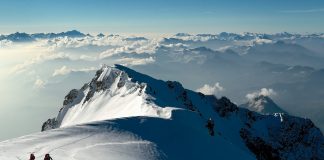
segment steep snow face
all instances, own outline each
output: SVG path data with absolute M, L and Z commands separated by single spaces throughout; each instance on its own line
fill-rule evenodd
M 54 119 L 50 119 L 42 125 L 42 131 L 49 129 L 102 120 L 118 118 L 139 116 L 156 117 L 168 119 L 171 118 L 171 111 L 175 109 L 187 109 L 193 111 L 200 112 L 200 114 L 206 116 L 205 119 L 212 116 L 212 107 L 203 107 L 198 110 L 197 106 L 211 106 L 213 101 L 207 100 L 209 99 L 202 100 L 202 96 L 192 91 L 184 89 L 179 82 L 166 81 L 157 80 L 151 77 L 142 74 L 125 67 L 118 65 L 114 67 L 104 66 L 103 68 L 97 71 L 95 76 L 90 83 L 86 84 L 79 90 L 73 89 L 69 93 L 65 98 L 63 105 L 59 112 L 58 116 Z M 192 102 L 196 100 L 195 104 Z
M 95 121 L 127 117 L 141 116 L 167 118 L 171 118 L 171 112 L 174 108 L 165 106 L 161 107 L 150 101 L 151 97 L 145 93 L 148 84 L 143 83 L 133 82 L 127 73 L 116 68 L 106 66 L 97 72 L 95 78 L 90 83 L 86 84 L 79 90 L 73 90 L 66 96 L 61 109 L 56 119 L 56 123 L 57 127 L 62 127 Z M 52 129 L 56 127 L 48 127 Z M 44 130 L 46 130 L 45 126 Z
M 257 112 L 263 114 L 270 114 L 279 113 L 283 113 L 287 114 L 287 112 L 281 109 L 270 97 L 262 95 L 260 95 L 255 97 L 254 97 L 250 99 L 249 100 L 246 104 L 240 105 L 240 107 L 249 109 L 249 110 Z

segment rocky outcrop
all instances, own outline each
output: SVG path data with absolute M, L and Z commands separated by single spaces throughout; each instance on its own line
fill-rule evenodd
M 232 113 L 238 111 L 238 107 L 234 104 L 227 98 L 225 97 L 220 98 L 222 99 L 217 100 L 214 106 L 214 110 L 222 117 L 224 117 L 228 116 Z
M 270 115 L 266 116 L 262 115 L 259 115 L 254 112 L 246 111 L 254 116 L 246 117 L 248 121 L 244 127 L 240 131 L 240 135 L 243 140 L 248 148 L 256 155 L 257 159 L 262 160 L 274 160 L 278 159 L 287 160 L 291 159 L 298 160 L 318 160 L 324 158 L 324 138 L 320 130 L 308 119 L 300 118 L 291 116 L 284 114 Z
M 58 127 L 58 124 L 55 118 L 51 118 L 53 119 L 48 119 L 47 121 L 43 123 L 41 130 L 42 132 L 48 130 L 54 129 Z

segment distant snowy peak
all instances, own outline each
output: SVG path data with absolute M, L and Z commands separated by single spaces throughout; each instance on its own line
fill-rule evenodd
M 144 37 L 127 37 L 129 38 L 125 38 L 124 40 L 129 41 L 147 41 L 148 39 Z
M 71 30 L 73 31 L 62 32 L 55 35 L 54 33 L 54 35 L 58 37 L 62 37 L 66 36 L 71 37 L 82 37 L 87 36 L 85 34 L 81 33 L 82 32 L 75 30 Z
M 262 95 L 261 95 L 254 97 L 250 99 L 249 100 L 246 104 L 240 105 L 240 107 L 249 109 L 249 110 L 257 112 L 262 114 L 266 114 L 283 113 L 287 114 L 287 112 L 280 108 L 270 97 Z
M 87 36 L 87 35 L 80 32 L 76 30 L 72 30 L 70 31 L 58 33 L 41 33 L 31 34 L 31 38 L 32 37 L 36 39 L 44 39 L 49 38 L 47 39 L 62 37 L 67 37 L 74 38 L 83 37 Z
M 104 37 L 106 36 L 102 33 L 100 33 L 96 36 L 101 38 Z
M 70 31 L 58 33 L 36 33 L 32 34 L 24 33 L 17 32 L 12 34 L 6 35 L 4 35 L 0 36 L 0 40 L 9 40 L 15 42 L 25 42 L 34 41 L 37 39 L 46 39 L 62 37 L 68 37 L 72 38 L 83 37 L 87 36 L 87 35 L 76 30 L 72 30 Z
M 187 33 L 179 33 L 175 34 L 176 37 L 180 37 L 193 36 Z

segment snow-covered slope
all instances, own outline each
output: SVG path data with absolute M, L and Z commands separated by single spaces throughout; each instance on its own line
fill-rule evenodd
M 120 65 L 113 67 L 105 66 L 97 72 L 94 78 L 80 89 L 74 89 L 66 97 L 57 117 L 46 121 L 42 127 L 43 132 L 30 135 L 6 141 L 0 143 L 0 159 L 23 159 L 33 152 L 39 157 L 47 153 L 51 153 L 54 159 L 91 159 L 95 156 L 97 160 L 113 159 L 253 159 L 322 159 L 324 155 L 324 139 L 320 130 L 309 120 L 290 116 L 285 114 L 263 115 L 238 107 L 225 97 L 218 99 L 214 96 L 208 96 L 183 88 L 179 82 L 157 80 Z M 214 121 L 214 127 L 206 127 L 208 118 Z M 213 136 L 210 131 L 215 132 Z
M 240 107 L 249 109 L 249 110 L 257 112 L 263 114 L 267 114 L 282 113 L 287 114 L 287 112 L 280 108 L 270 97 L 262 95 L 261 95 L 254 97 L 250 99 L 249 100 L 246 104 L 244 104 L 240 105 Z
M 102 121 L 56 129 L 26 136 L 0 143 L 0 159 L 12 160 L 21 159 L 26 159 L 31 152 L 35 153 L 36 159 L 41 159 L 46 153 L 50 153 L 53 159 L 72 160 L 87 160 L 95 158 L 97 160 L 135 159 L 139 160 L 172 159 L 208 159 L 214 156 L 220 159 L 241 159 L 246 160 L 251 159 L 255 159 L 253 155 L 246 150 L 239 147 L 223 137 L 219 136 L 211 137 L 208 133 L 199 115 L 193 112 L 182 110 L 173 111 L 173 120 L 149 117 L 136 117 L 119 119 Z
M 147 101 L 150 97 L 143 91 L 147 88 L 145 84 L 131 82 L 131 80 L 125 72 L 114 68 L 104 67 L 102 70 L 98 71 L 95 78 L 90 83 L 83 86 L 81 90 L 73 90 L 69 93 L 64 102 L 64 106 L 57 117 L 57 122 L 60 127 L 68 126 L 76 124 L 84 123 L 101 120 L 119 118 L 125 117 L 142 116 L 152 117 L 169 118 L 171 117 L 171 112 L 172 108 L 168 107 L 163 108 Z

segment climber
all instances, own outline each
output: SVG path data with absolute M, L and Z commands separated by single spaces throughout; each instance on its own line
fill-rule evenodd
M 213 136 L 214 136 L 214 122 L 210 117 L 207 122 L 206 127 L 208 128 L 209 132 L 210 135 Z
M 30 159 L 28 160 L 35 160 L 35 157 L 33 153 L 30 154 Z
M 44 160 L 53 160 L 50 156 L 49 154 L 46 154 L 44 158 Z

